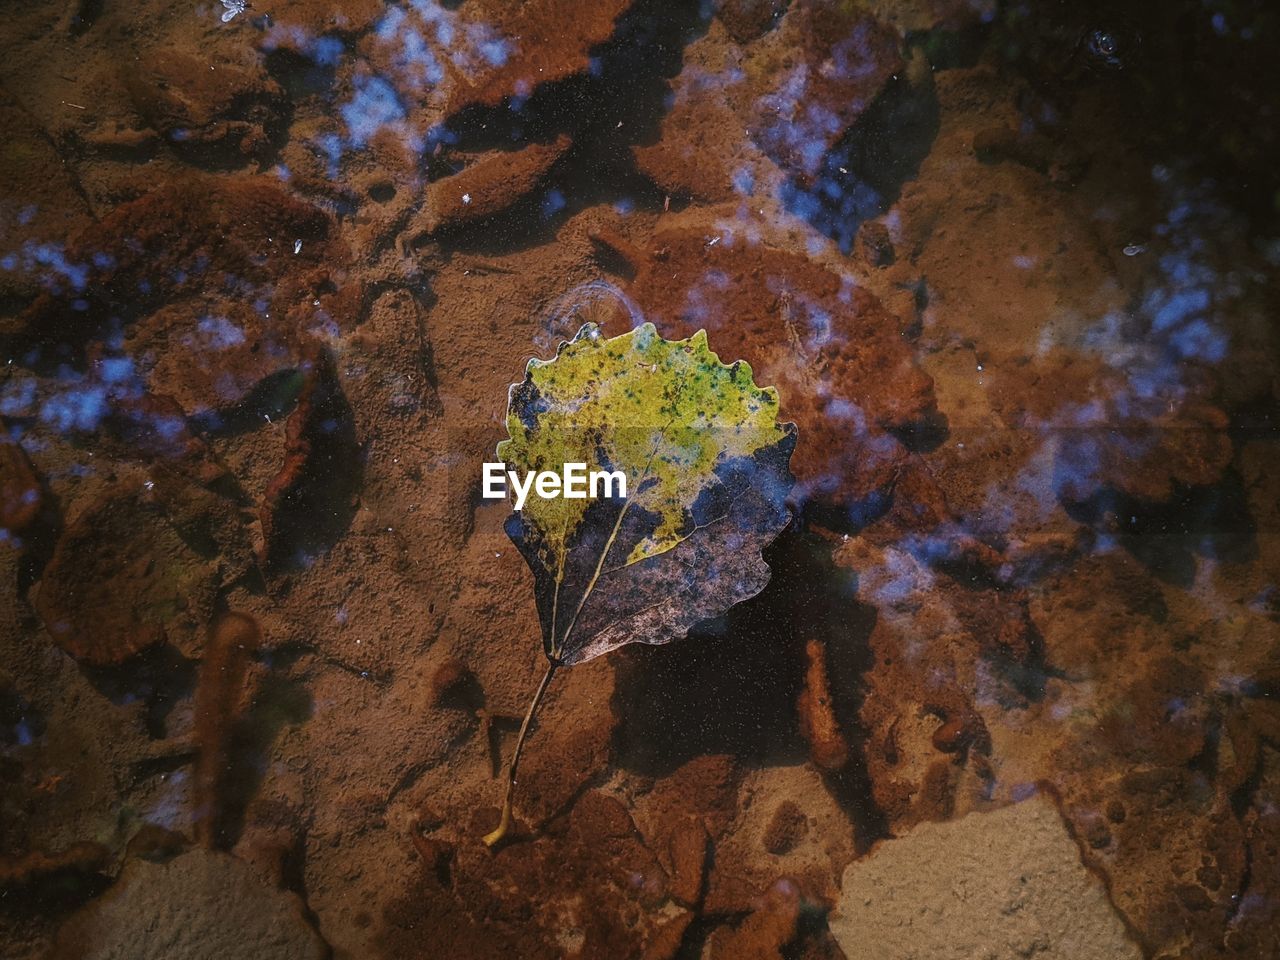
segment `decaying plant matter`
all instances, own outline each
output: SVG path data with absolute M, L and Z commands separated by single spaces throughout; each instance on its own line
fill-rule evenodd
M 499 445 L 498 454 L 511 468 L 528 470 L 555 463 L 586 463 L 586 468 L 625 472 L 627 495 L 597 499 L 534 498 L 508 520 L 506 530 L 532 569 L 548 667 L 524 719 L 512 758 L 501 822 L 484 840 L 492 847 L 508 833 L 518 760 L 532 720 L 557 668 L 586 661 L 628 643 L 662 644 L 683 636 L 690 627 L 761 591 L 770 577 L 760 552 L 790 521 L 784 501 L 794 481 L 788 466 L 796 436 L 795 424 L 779 424 L 777 391 L 755 386 L 747 363 L 721 364 L 701 330 L 686 340 L 666 341 L 647 323 L 609 340 L 589 323 L 549 361 L 531 360 L 524 381 L 511 388 L 507 421 L 510 438 Z

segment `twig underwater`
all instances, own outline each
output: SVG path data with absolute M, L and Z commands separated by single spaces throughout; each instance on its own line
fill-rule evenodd
M 512 819 L 512 806 L 515 786 L 517 781 L 518 765 L 529 729 L 559 664 L 553 661 L 549 665 L 529 706 L 520 728 L 508 771 L 507 784 L 503 802 L 500 822 L 496 828 L 484 837 L 483 841 L 487 847 L 493 848 L 505 838 L 510 830 Z

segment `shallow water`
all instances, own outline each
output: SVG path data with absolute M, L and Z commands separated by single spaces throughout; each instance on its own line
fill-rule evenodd
M 27 2 L 6 12 L 0 61 L 0 951 L 5 957 L 1280 957 L 1280 473 L 1277 472 L 1278 21 L 1264 4 L 540 0 Z M 669 372 L 644 331 L 628 369 L 573 374 L 574 350 L 542 368 L 558 387 L 510 394 L 531 358 L 552 359 L 589 322 L 587 352 L 652 322 L 671 341 L 705 332 L 725 365 L 745 360 L 753 417 L 772 401 L 754 387 L 776 387 L 779 421 L 798 427 L 788 475 L 774 430 L 730 430 L 743 368 L 700 366 L 664 398 L 663 422 L 709 410 L 697 429 L 645 439 L 654 409 L 617 400 L 642 395 Z M 482 465 L 523 430 L 603 465 L 630 452 L 631 494 L 544 524 L 482 495 Z M 509 834 L 489 848 L 544 646 L 564 657 L 521 752 Z M 573 530 L 563 590 L 580 602 L 571 623 L 557 603 L 555 539 Z M 578 664 L 588 639 L 629 642 Z

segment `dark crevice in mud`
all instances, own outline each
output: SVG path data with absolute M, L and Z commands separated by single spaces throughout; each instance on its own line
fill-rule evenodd
M 691 921 L 684 933 L 678 949 L 672 960 L 700 960 L 705 956 L 707 943 L 712 934 L 718 929 L 725 926 L 737 926 L 749 916 L 745 911 L 715 915 L 699 914 Z
M 486 708 L 486 699 L 484 691 L 478 679 L 474 674 L 467 672 L 452 682 L 436 696 L 434 705 L 439 708 L 463 711 L 473 715 Z
M 1186 769 L 1210 781 L 1214 780 L 1219 764 L 1224 729 L 1221 716 L 1212 716 L 1205 726 L 1203 742 L 1199 751 L 1186 762 Z
M 1261 396 L 1239 405 L 1231 413 L 1230 425 L 1228 431 L 1237 450 L 1248 443 L 1262 441 L 1280 445 L 1280 397 Z
M 88 681 L 101 695 L 118 705 L 140 702 L 145 703 L 144 727 L 149 737 L 159 740 L 167 738 L 167 718 L 172 709 L 180 702 L 190 697 L 195 687 L 196 663 L 187 659 L 172 645 L 162 642 L 120 665 L 96 667 L 83 664 L 80 669 Z
M 377 182 L 371 185 L 368 190 L 368 196 L 374 203 L 384 204 L 389 202 L 395 198 L 397 192 L 394 183 L 388 180 Z
M 846 505 L 825 505 L 812 502 L 802 503 L 803 519 L 805 523 L 841 534 L 854 535 L 884 517 L 893 505 L 894 495 L 893 487 L 889 485 L 868 493 L 861 499 Z
M 859 854 L 866 853 L 876 842 L 891 837 L 887 816 L 875 800 L 865 762 L 866 734 L 860 727 L 849 725 L 845 731 L 851 751 L 851 763 L 843 770 L 825 775 L 825 779 L 832 795 L 849 816 L 855 827 L 856 846 Z M 849 707 L 836 710 L 839 716 L 846 716 Z M 848 697 L 852 700 L 861 698 Z
M 568 160 L 568 153 L 551 168 L 538 187 L 492 215 L 460 223 L 441 225 L 430 236 L 444 257 L 456 253 L 466 253 L 499 256 L 527 251 L 555 241 L 555 232 L 571 212 L 566 198 L 558 185 L 570 179 L 559 174 Z M 413 237 L 410 242 L 416 244 L 423 238 Z
M 321 921 L 309 903 L 306 879 L 306 845 L 305 836 L 300 832 L 292 844 L 285 849 L 281 858 L 279 884 L 280 888 L 295 893 L 300 899 L 301 910 L 307 922 L 320 935 Z
M 915 177 L 940 128 L 940 111 L 935 91 L 929 79 L 911 80 L 911 67 L 891 79 L 873 103 L 827 153 L 811 185 L 792 180 L 782 198 L 787 208 L 837 243 L 842 252 L 850 253 L 861 224 L 887 211 L 898 198 L 905 184 Z
M 105 0 L 75 0 L 67 22 L 68 33 L 72 36 L 78 36 L 88 31 L 96 22 L 103 12 Z
M 960 587 L 972 591 L 1000 591 L 1007 586 L 1000 578 L 1000 572 L 967 552 L 954 557 L 947 551 L 950 543 L 940 542 L 932 537 L 918 544 L 918 548 L 907 545 L 910 553 L 920 562 L 945 575 Z
M 661 0 L 642 0 L 617 19 L 613 36 L 591 52 L 593 66 L 588 72 L 537 87 L 529 97 L 517 102 L 507 101 L 498 107 L 472 106 L 458 112 L 445 121 L 447 136 L 457 150 L 503 149 L 517 143 L 550 141 L 563 131 L 595 142 L 599 153 L 624 155 L 638 138 L 656 134 L 657 124 L 665 110 L 666 80 L 680 71 L 685 46 L 706 30 L 709 21 L 695 4 L 675 8 Z
M 270 170 L 275 166 L 288 143 L 292 112 L 290 107 L 282 116 L 263 123 L 261 140 L 247 147 L 232 138 L 220 142 L 193 144 L 161 136 L 160 141 L 166 144 L 175 157 L 194 169 L 215 174 L 235 173 L 252 166 L 259 172 Z M 243 116 L 247 111 L 233 106 L 229 112 L 234 116 Z
M 909 451 L 915 453 L 926 453 L 934 451 L 950 437 L 950 426 L 948 418 L 945 413 L 936 410 L 920 420 L 888 431 Z
M 296 367 L 277 371 L 263 379 L 235 406 L 224 411 L 204 411 L 188 417 L 188 424 L 196 432 L 212 438 L 221 438 L 235 436 L 260 429 L 264 423 L 285 418 L 293 409 L 301 392 L 304 376 Z
M 278 82 L 291 102 L 311 96 L 322 96 L 332 92 L 336 76 L 336 63 L 325 63 L 291 50 L 277 48 L 268 52 L 265 58 L 265 66 L 270 76 Z
M 1234 815 L 1243 822 L 1255 801 L 1260 799 L 1258 792 L 1262 786 L 1266 766 L 1264 755 L 1265 751 L 1260 738 L 1256 760 L 1248 775 L 1228 797 Z M 1221 747 L 1221 737 L 1227 734 L 1225 730 L 1226 720 L 1217 724 L 1215 729 L 1211 732 L 1214 745 L 1213 758 L 1217 762 Z M 1248 705 L 1238 702 L 1225 708 L 1224 712 L 1235 710 L 1247 715 Z M 1205 772 L 1212 778 L 1218 770 L 1215 766 Z M 1242 882 L 1242 889 L 1248 884 Z M 1250 722 L 1245 718 L 1245 725 Z
M 29 305 L 31 298 L 28 292 L 10 291 L 2 291 L 0 295 L 0 318 L 7 320 L 16 319 Z M 4 345 L 7 338 L 0 334 L 0 345 Z
M 804 900 L 801 905 L 795 937 L 780 949 L 782 960 L 806 960 L 813 957 L 836 956 L 837 947 L 830 943 L 831 937 L 828 921 L 831 908 L 823 903 Z
M 589 236 L 592 246 L 592 260 L 606 274 L 616 277 L 627 283 L 635 278 L 639 265 L 639 255 L 635 250 L 623 247 L 621 243 L 592 232 Z M 600 289 L 613 288 L 611 284 Z
M 255 596 L 266 596 L 271 592 L 265 574 L 257 563 L 249 564 L 237 576 L 228 577 L 222 588 L 222 594 L 224 598 L 240 588 Z
M 1063 504 L 1069 516 L 1112 537 L 1155 576 L 1172 585 L 1187 588 L 1194 582 L 1197 556 L 1229 563 L 1245 563 L 1257 557 L 1257 527 L 1250 508 L 1247 491 L 1239 472 L 1231 468 L 1220 483 L 1208 487 L 1180 488 L 1168 502 L 1159 504 L 1142 501 L 1112 489 L 1104 489 L 1087 500 Z
M 924 316 L 930 302 L 930 296 L 928 284 L 926 278 L 922 277 L 906 288 L 912 290 L 912 297 L 914 309 L 914 317 L 903 318 L 907 323 L 901 334 L 907 341 L 914 342 L 923 334 Z
M 1034 623 L 1028 623 L 1025 639 L 1026 647 L 1025 652 L 1000 651 L 986 658 L 999 677 L 1012 687 L 1025 703 L 1013 702 L 1008 704 L 1008 709 L 1017 709 L 1028 703 L 1040 703 L 1045 699 L 1049 679 L 1070 679 L 1067 672 L 1048 663 L 1043 636 Z
M 179 748 L 170 753 L 154 756 L 145 757 L 133 763 L 131 771 L 135 783 L 157 777 L 165 777 L 190 764 L 195 756 L 196 748 L 193 746 L 187 749 Z
M 1246 842 L 1242 849 L 1243 863 L 1241 869 L 1239 882 L 1234 895 L 1229 899 L 1229 903 L 1224 920 L 1224 927 L 1228 932 L 1246 903 L 1246 896 L 1254 880 L 1255 858 L 1254 843 Z M 1237 816 L 1243 816 L 1244 810 L 1236 810 Z
M 613 37 L 595 50 L 591 71 L 537 88 L 527 100 L 495 107 L 470 107 L 447 120 L 444 137 L 459 151 L 499 150 L 552 141 L 560 134 L 569 134 L 574 142 L 543 179 L 539 188 L 500 213 L 441 231 L 437 236 L 442 249 L 503 254 L 550 241 L 563 221 L 591 206 L 614 201 L 657 210 L 663 203 L 662 193 L 634 169 L 630 145 L 654 138 L 666 105 L 669 79 L 681 69 L 684 47 L 706 30 L 709 20 L 701 9 L 692 5 L 672 10 L 671 5 L 652 0 L 635 4 L 617 23 Z M 426 172 L 432 180 L 458 171 L 447 151 L 427 161 Z
M 662 208 L 662 195 L 654 186 L 618 158 L 599 158 L 595 143 L 582 146 L 574 144 L 552 168 L 537 189 L 492 216 L 440 229 L 432 236 L 444 254 L 461 253 L 500 256 L 528 250 L 554 241 L 559 228 L 576 214 L 599 204 L 617 200 L 621 204 L 652 209 Z
M 351 663 L 323 652 L 312 644 L 292 642 L 277 647 L 264 657 L 264 662 L 273 669 L 280 671 L 286 669 L 305 657 L 313 658 L 314 662 L 329 667 L 384 688 L 389 685 L 394 677 L 394 671 L 390 669 L 368 669 Z
M 814 593 L 805 606 L 811 607 L 803 614 L 808 630 L 817 632 L 822 644 L 833 711 L 841 733 L 849 747 L 849 760 L 841 769 L 824 773 L 832 794 L 854 823 L 857 842 L 860 850 L 889 835 L 887 819 L 874 797 L 865 759 L 867 732 L 858 721 L 864 694 L 863 677 L 875 663 L 868 641 L 878 618 L 877 610 L 856 600 L 856 572 L 835 565 L 830 556 L 830 544 L 811 537 L 808 554 L 797 573 L 807 581 Z
M 0 678 L 0 747 L 24 746 L 41 738 L 45 733 L 47 726 L 43 713 L 8 685 L 9 680 Z
M 917 47 L 923 52 L 931 68 L 936 71 L 956 69 L 967 69 L 977 66 L 987 46 L 991 32 L 991 23 L 978 21 L 954 26 L 938 26 L 928 30 L 909 31 L 906 35 L 906 46 L 909 51 Z
M 69 867 L 50 874 L 33 878 L 30 882 L 6 887 L 0 895 L 0 915 L 23 916 L 43 915 L 48 918 L 55 918 L 71 912 L 107 892 L 115 881 L 113 877 L 97 872 Z M 6 923 L 8 929 L 14 928 Z

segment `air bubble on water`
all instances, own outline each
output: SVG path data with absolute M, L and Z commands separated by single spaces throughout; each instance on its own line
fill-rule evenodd
M 1118 45 L 1114 36 L 1106 31 L 1102 30 L 1096 30 L 1091 36 L 1090 42 L 1093 49 L 1102 56 L 1114 56 L 1118 49 Z
M 1144 244 L 1132 243 L 1125 246 L 1122 251 L 1125 256 L 1133 257 L 1143 253 L 1147 250 Z
M 1123 45 L 1120 38 L 1117 34 L 1105 29 L 1097 29 L 1090 33 L 1086 42 L 1087 50 L 1097 63 L 1112 69 L 1119 69 L 1123 67 L 1122 50 Z
M 597 279 L 575 287 L 554 299 L 543 312 L 540 324 L 542 332 L 534 339 L 540 351 L 550 351 L 562 340 L 570 339 L 589 321 L 603 328 L 611 318 L 624 311 L 632 328 L 644 322 L 643 314 L 627 294 L 607 280 Z

